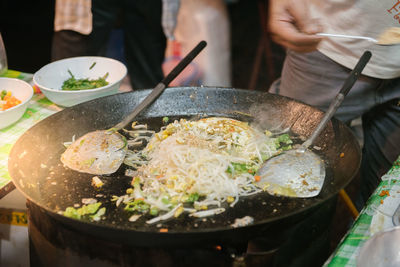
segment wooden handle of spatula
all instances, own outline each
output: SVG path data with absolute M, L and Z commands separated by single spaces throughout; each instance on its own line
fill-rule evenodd
M 351 214 L 354 220 L 359 216 L 359 213 L 352 201 L 348 195 L 343 188 L 339 192 L 339 194 L 343 201 L 345 202 L 346 206 Z

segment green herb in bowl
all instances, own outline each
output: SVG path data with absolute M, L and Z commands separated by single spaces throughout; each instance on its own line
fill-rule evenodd
M 79 79 L 75 79 L 74 75 L 68 70 L 71 76 L 72 77 L 64 81 L 62 86 L 62 90 L 84 90 L 93 89 L 105 86 L 109 84 L 106 80 L 107 76 L 108 76 L 108 72 L 102 77 L 100 77 L 96 79 L 91 80 L 87 78 Z

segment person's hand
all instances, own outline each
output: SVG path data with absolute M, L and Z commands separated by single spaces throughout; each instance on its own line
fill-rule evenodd
M 307 0 L 270 0 L 269 13 L 269 30 L 274 41 L 281 45 L 298 52 L 309 52 L 315 50 L 320 42 L 323 38 L 314 34 L 322 31 L 322 28 L 316 20 L 312 20 L 309 15 Z

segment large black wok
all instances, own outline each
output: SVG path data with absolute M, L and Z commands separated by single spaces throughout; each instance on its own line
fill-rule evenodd
M 100 177 L 106 184 L 100 189 L 94 189 L 91 185 L 92 175 L 77 172 L 64 168 L 60 161 L 60 155 L 64 150 L 63 142 L 70 141 L 73 135 L 80 136 L 88 132 L 113 126 L 125 116 L 148 94 L 150 90 L 142 90 L 105 97 L 68 108 L 45 119 L 34 126 L 21 136 L 12 149 L 9 160 L 9 171 L 16 187 L 33 203 L 65 225 L 94 236 L 137 246 L 160 246 L 200 244 L 205 242 L 232 243 L 240 242 L 294 222 L 334 196 L 349 183 L 358 170 L 360 162 L 360 149 L 356 140 L 347 126 L 335 119 L 332 120 L 316 142 L 320 150 L 316 151 L 327 161 L 327 178 L 319 196 L 308 199 L 302 199 L 271 196 L 265 193 L 242 198 L 234 208 L 227 208 L 226 212 L 206 219 L 196 219 L 186 215 L 174 220 L 154 225 L 147 225 L 144 217 L 135 223 L 127 221 L 130 216 L 122 207 L 117 208 L 110 200 L 112 195 L 124 195 L 132 179 L 124 175 L 124 166 L 116 174 Z M 172 118 L 211 116 L 227 116 L 256 123 L 265 127 L 291 128 L 293 134 L 305 137 L 309 135 L 323 115 L 321 111 L 288 98 L 261 92 L 227 88 L 169 88 L 146 110 L 138 117 L 139 121 L 148 123 L 153 127 L 160 127 L 164 116 Z M 98 222 L 78 221 L 59 214 L 66 208 L 80 202 L 82 198 L 96 198 L 107 207 L 106 218 Z M 254 223 L 249 226 L 234 228 L 230 226 L 237 219 L 248 215 L 254 217 Z M 160 233 L 160 228 L 168 228 L 168 233 Z

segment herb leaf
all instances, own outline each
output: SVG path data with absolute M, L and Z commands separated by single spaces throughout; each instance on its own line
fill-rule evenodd
M 71 76 L 72 77 L 64 81 L 62 86 L 62 90 L 84 90 L 93 89 L 105 86 L 109 84 L 106 80 L 108 76 L 108 72 L 102 77 L 100 77 L 96 79 L 91 80 L 87 78 L 80 79 L 76 79 L 69 69 L 68 71 Z

